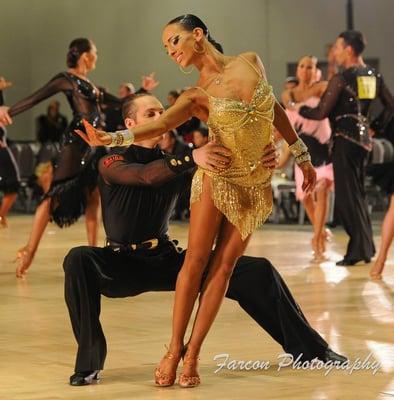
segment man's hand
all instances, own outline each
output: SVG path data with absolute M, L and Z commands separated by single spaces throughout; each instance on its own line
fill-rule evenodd
M 9 107 L 5 106 L 0 106 L 0 123 L 5 124 L 3 125 L 8 125 L 12 124 L 12 120 L 8 113 Z
M 0 90 L 4 90 L 11 86 L 12 86 L 12 83 L 11 82 L 7 81 L 6 80 L 4 77 L 0 76 Z
M 274 169 L 278 166 L 279 158 L 279 154 L 276 149 L 275 145 L 272 142 L 265 147 L 263 155 L 261 159 L 261 165 L 265 168 L 270 169 Z
M 106 133 L 106 132 L 98 130 L 85 120 L 83 120 L 83 123 L 86 131 L 86 135 L 83 131 L 79 130 L 75 130 L 75 134 L 76 133 L 87 143 L 92 147 L 95 146 L 105 146 L 111 144 L 112 140 L 111 136 Z
M 225 148 L 221 146 L 214 142 L 210 142 L 200 148 L 193 150 L 193 158 L 195 163 L 202 168 L 209 170 L 213 172 L 219 172 L 228 168 L 231 162 L 231 158 L 232 152 Z
M 155 74 L 154 72 L 147 76 L 142 76 L 142 82 L 141 86 L 144 90 L 149 91 L 153 90 L 155 88 L 159 85 L 159 81 L 156 80 L 154 76 Z

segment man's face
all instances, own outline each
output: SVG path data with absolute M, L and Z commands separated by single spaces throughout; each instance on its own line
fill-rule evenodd
M 127 118 L 125 119 L 125 123 L 126 127 L 131 129 L 136 126 L 140 126 L 158 119 L 164 111 L 163 105 L 161 103 L 156 97 L 150 96 L 142 96 L 144 97 L 137 98 L 134 103 L 136 110 L 135 119 Z M 160 135 L 159 137 L 151 139 L 152 143 L 154 142 L 156 144 L 163 138 Z
M 346 44 L 343 38 L 338 37 L 334 45 L 334 56 L 336 63 L 340 66 L 344 64 L 348 54 L 347 49 L 350 46 L 346 46 Z
M 197 130 L 193 132 L 193 142 L 197 148 L 201 147 L 207 143 L 208 143 L 208 137 L 204 136 L 199 130 Z

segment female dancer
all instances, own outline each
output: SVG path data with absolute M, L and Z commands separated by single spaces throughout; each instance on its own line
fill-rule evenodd
M 0 204 L 0 229 L 8 227 L 6 216 L 17 198 L 17 194 L 20 182 L 19 181 L 19 174 L 17 165 L 13 155 L 7 146 L 6 135 L 6 130 L 0 121 L 0 191 L 4 192 L 2 201 Z M 2 91 L 12 85 L 7 81 L 2 77 L 0 77 L 0 106 L 4 104 Z
M 374 182 L 380 186 L 390 197 L 390 204 L 383 220 L 382 226 L 381 241 L 379 252 L 373 266 L 370 271 L 370 277 L 375 280 L 379 280 L 382 279 L 382 274 L 386 262 L 389 249 L 394 238 L 394 161 L 382 164 L 377 164 L 369 166 L 367 170 L 369 175 L 372 175 Z
M 222 301 L 237 258 L 243 254 L 251 234 L 267 217 L 271 211 L 272 197 L 270 182 L 272 172 L 262 167 L 259 161 L 265 146 L 272 141 L 272 129 L 273 123 L 281 131 L 294 152 L 304 174 L 304 190 L 312 190 L 315 182 L 315 174 L 306 148 L 298 138 L 284 111 L 276 101 L 267 82 L 261 61 L 255 53 L 244 53 L 238 56 L 226 56 L 220 53 L 205 24 L 196 16 L 188 14 L 170 21 L 164 29 L 162 39 L 169 56 L 182 68 L 194 65 L 200 74 L 197 86 L 182 93 L 171 108 L 165 111 L 157 121 L 126 131 L 107 134 L 85 124 L 87 135 L 80 131 L 79 135 L 92 145 L 125 145 L 140 140 L 156 137 L 178 126 L 194 116 L 208 123 L 211 137 L 233 152 L 232 166 L 228 169 L 214 173 L 198 168 L 193 180 L 191 199 L 191 213 L 188 249 L 183 267 L 177 279 L 173 317 L 173 332 L 169 349 L 155 371 L 155 383 L 160 386 L 169 386 L 174 383 L 178 364 L 182 355 L 184 359 L 183 371 L 178 382 L 183 387 L 193 387 L 201 382 L 197 372 L 197 361 L 202 343 L 212 324 Z M 184 346 L 184 336 L 200 288 L 202 292 L 192 332 L 188 345 Z M 201 288 L 202 276 L 208 264 L 208 274 Z M 208 259 L 216 237 L 214 257 Z
M 36 211 L 31 234 L 27 245 L 18 252 L 19 264 L 16 271 L 18 277 L 23 276 L 32 261 L 45 228 L 50 219 L 54 221 L 61 227 L 72 225 L 84 212 L 89 246 L 95 246 L 97 242 L 99 201 L 99 195 L 97 187 L 97 162 L 104 152 L 91 149 L 74 133 L 74 129 L 82 127 L 81 120 L 85 119 L 95 126 L 100 125 L 100 104 L 112 105 L 118 108 L 121 104 L 121 100 L 96 87 L 87 78 L 88 73 L 95 68 L 97 59 L 97 50 L 95 45 L 91 40 L 84 38 L 78 38 L 71 42 L 68 50 L 67 61 L 68 70 L 58 74 L 43 87 L 25 99 L 20 101 L 11 107 L 0 107 L 0 121 L 11 123 L 11 117 L 29 109 L 49 97 L 61 92 L 65 94 L 73 112 L 73 120 L 64 134 L 62 147 L 49 191 L 45 194 Z M 148 86 L 152 84 L 149 79 Z
M 332 164 L 329 159 L 329 153 L 328 144 L 331 134 L 330 122 L 327 118 L 320 121 L 308 120 L 300 116 L 298 112 L 291 107 L 296 103 L 302 103 L 311 107 L 315 107 L 319 102 L 321 97 L 327 86 L 327 82 L 316 82 L 317 68 L 317 61 L 316 57 L 310 56 L 304 56 L 298 61 L 297 72 L 298 83 L 294 88 L 287 90 L 282 93 L 282 103 L 285 105 L 287 114 L 291 123 L 298 132 L 300 136 L 307 146 L 312 158 L 312 164 L 315 168 L 317 175 L 317 182 L 315 191 L 309 194 L 305 194 L 302 189 L 302 176 L 300 168 L 296 165 L 295 166 L 296 198 L 302 202 L 313 227 L 314 235 L 312 241 L 312 248 L 316 259 L 320 259 L 323 255 L 328 234 L 328 230 L 326 231 L 325 226 L 328 204 L 328 195 L 333 186 L 334 177 Z M 284 156 L 280 163 L 284 163 L 291 153 L 287 151 L 287 157 Z

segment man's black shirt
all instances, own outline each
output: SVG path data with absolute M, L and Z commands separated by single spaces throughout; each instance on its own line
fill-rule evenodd
M 168 231 L 168 222 L 178 197 L 190 184 L 191 175 L 190 170 L 194 165 L 190 153 L 180 157 L 165 155 L 157 148 L 151 149 L 139 146 L 133 145 L 124 154 L 112 154 L 101 159 L 99 167 L 100 171 L 99 186 L 101 197 L 104 228 L 108 239 L 122 244 L 137 243 L 154 238 L 165 238 Z

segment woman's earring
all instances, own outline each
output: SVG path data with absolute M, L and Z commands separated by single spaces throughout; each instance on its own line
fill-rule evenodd
M 193 71 L 193 66 L 190 66 L 192 67 L 188 70 L 184 69 L 180 64 L 179 67 L 182 73 L 187 74 L 187 75 L 192 73 Z
M 197 41 L 195 41 L 193 45 L 193 50 L 198 54 L 203 54 L 207 51 L 206 50 L 204 45 L 201 45 L 201 48 L 197 47 L 196 44 L 197 46 Z

